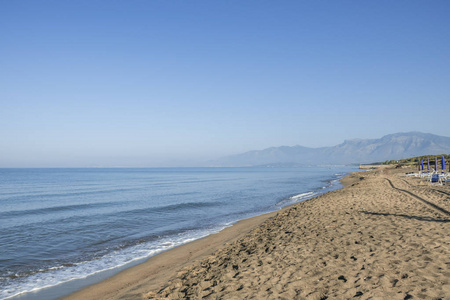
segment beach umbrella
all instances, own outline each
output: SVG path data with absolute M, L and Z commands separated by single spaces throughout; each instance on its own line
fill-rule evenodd
M 438 170 L 438 164 L 437 157 L 435 157 L 435 172 L 439 171 Z
M 422 158 L 421 163 L 422 167 L 422 171 L 424 171 L 424 163 Z
M 446 157 L 442 156 L 442 172 L 445 172 L 445 158 Z
M 428 173 L 430 170 L 430 162 L 428 157 L 427 159 L 427 167 Z

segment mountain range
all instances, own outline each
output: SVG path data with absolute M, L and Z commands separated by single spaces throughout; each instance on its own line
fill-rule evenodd
M 415 132 L 410 132 L 406 133 L 400 133 L 390 134 L 378 139 L 360 139 L 346 140 L 341 144 L 331 147 L 312 148 L 300 146 L 289 146 L 273 147 L 262 150 L 257 150 L 235 155 L 224 157 L 213 162 L 214 165 L 221 166 L 249 166 L 272 165 L 296 165 L 359 164 L 379 162 L 424 155 L 431 155 L 446 154 L 450 153 L 450 137 L 439 136 L 427 133 Z

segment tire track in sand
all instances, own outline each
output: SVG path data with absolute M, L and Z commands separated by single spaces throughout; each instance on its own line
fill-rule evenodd
M 428 192 L 429 191 L 440 193 L 445 195 L 450 196 L 450 193 L 436 189 L 431 188 L 427 188 Z M 407 181 L 403 179 L 401 179 L 403 182 L 409 186 L 414 187 L 412 184 Z
M 407 190 L 402 189 L 395 187 L 390 179 L 386 178 L 385 178 L 389 183 L 392 188 L 399 191 L 406 193 L 413 197 L 417 199 L 438 211 L 448 216 L 450 216 L 450 212 L 439 206 L 426 200 L 411 192 Z

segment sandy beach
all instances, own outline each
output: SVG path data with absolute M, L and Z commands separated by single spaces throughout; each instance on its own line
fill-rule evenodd
M 408 170 L 384 168 L 373 171 L 355 172 L 342 181 L 347 187 L 286 208 L 280 211 L 244 220 L 218 233 L 160 254 L 137 266 L 126 270 L 100 283 L 86 288 L 63 299 L 202 299 L 421 299 L 450 299 L 450 186 L 432 186 L 423 180 L 404 176 Z

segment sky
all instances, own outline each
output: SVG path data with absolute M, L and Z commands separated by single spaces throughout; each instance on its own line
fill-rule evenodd
M 416 131 L 449 136 L 448 116 L 450 105 L 450 1 L 205 1 L 119 1 L 115 0 L 101 1 L 14 1 L 0 0 L 0 167 L 138 167 L 187 166 L 228 155 L 275 146 L 301 145 L 311 147 L 334 146 L 347 139 L 362 138 L 379 138 L 390 133 Z

